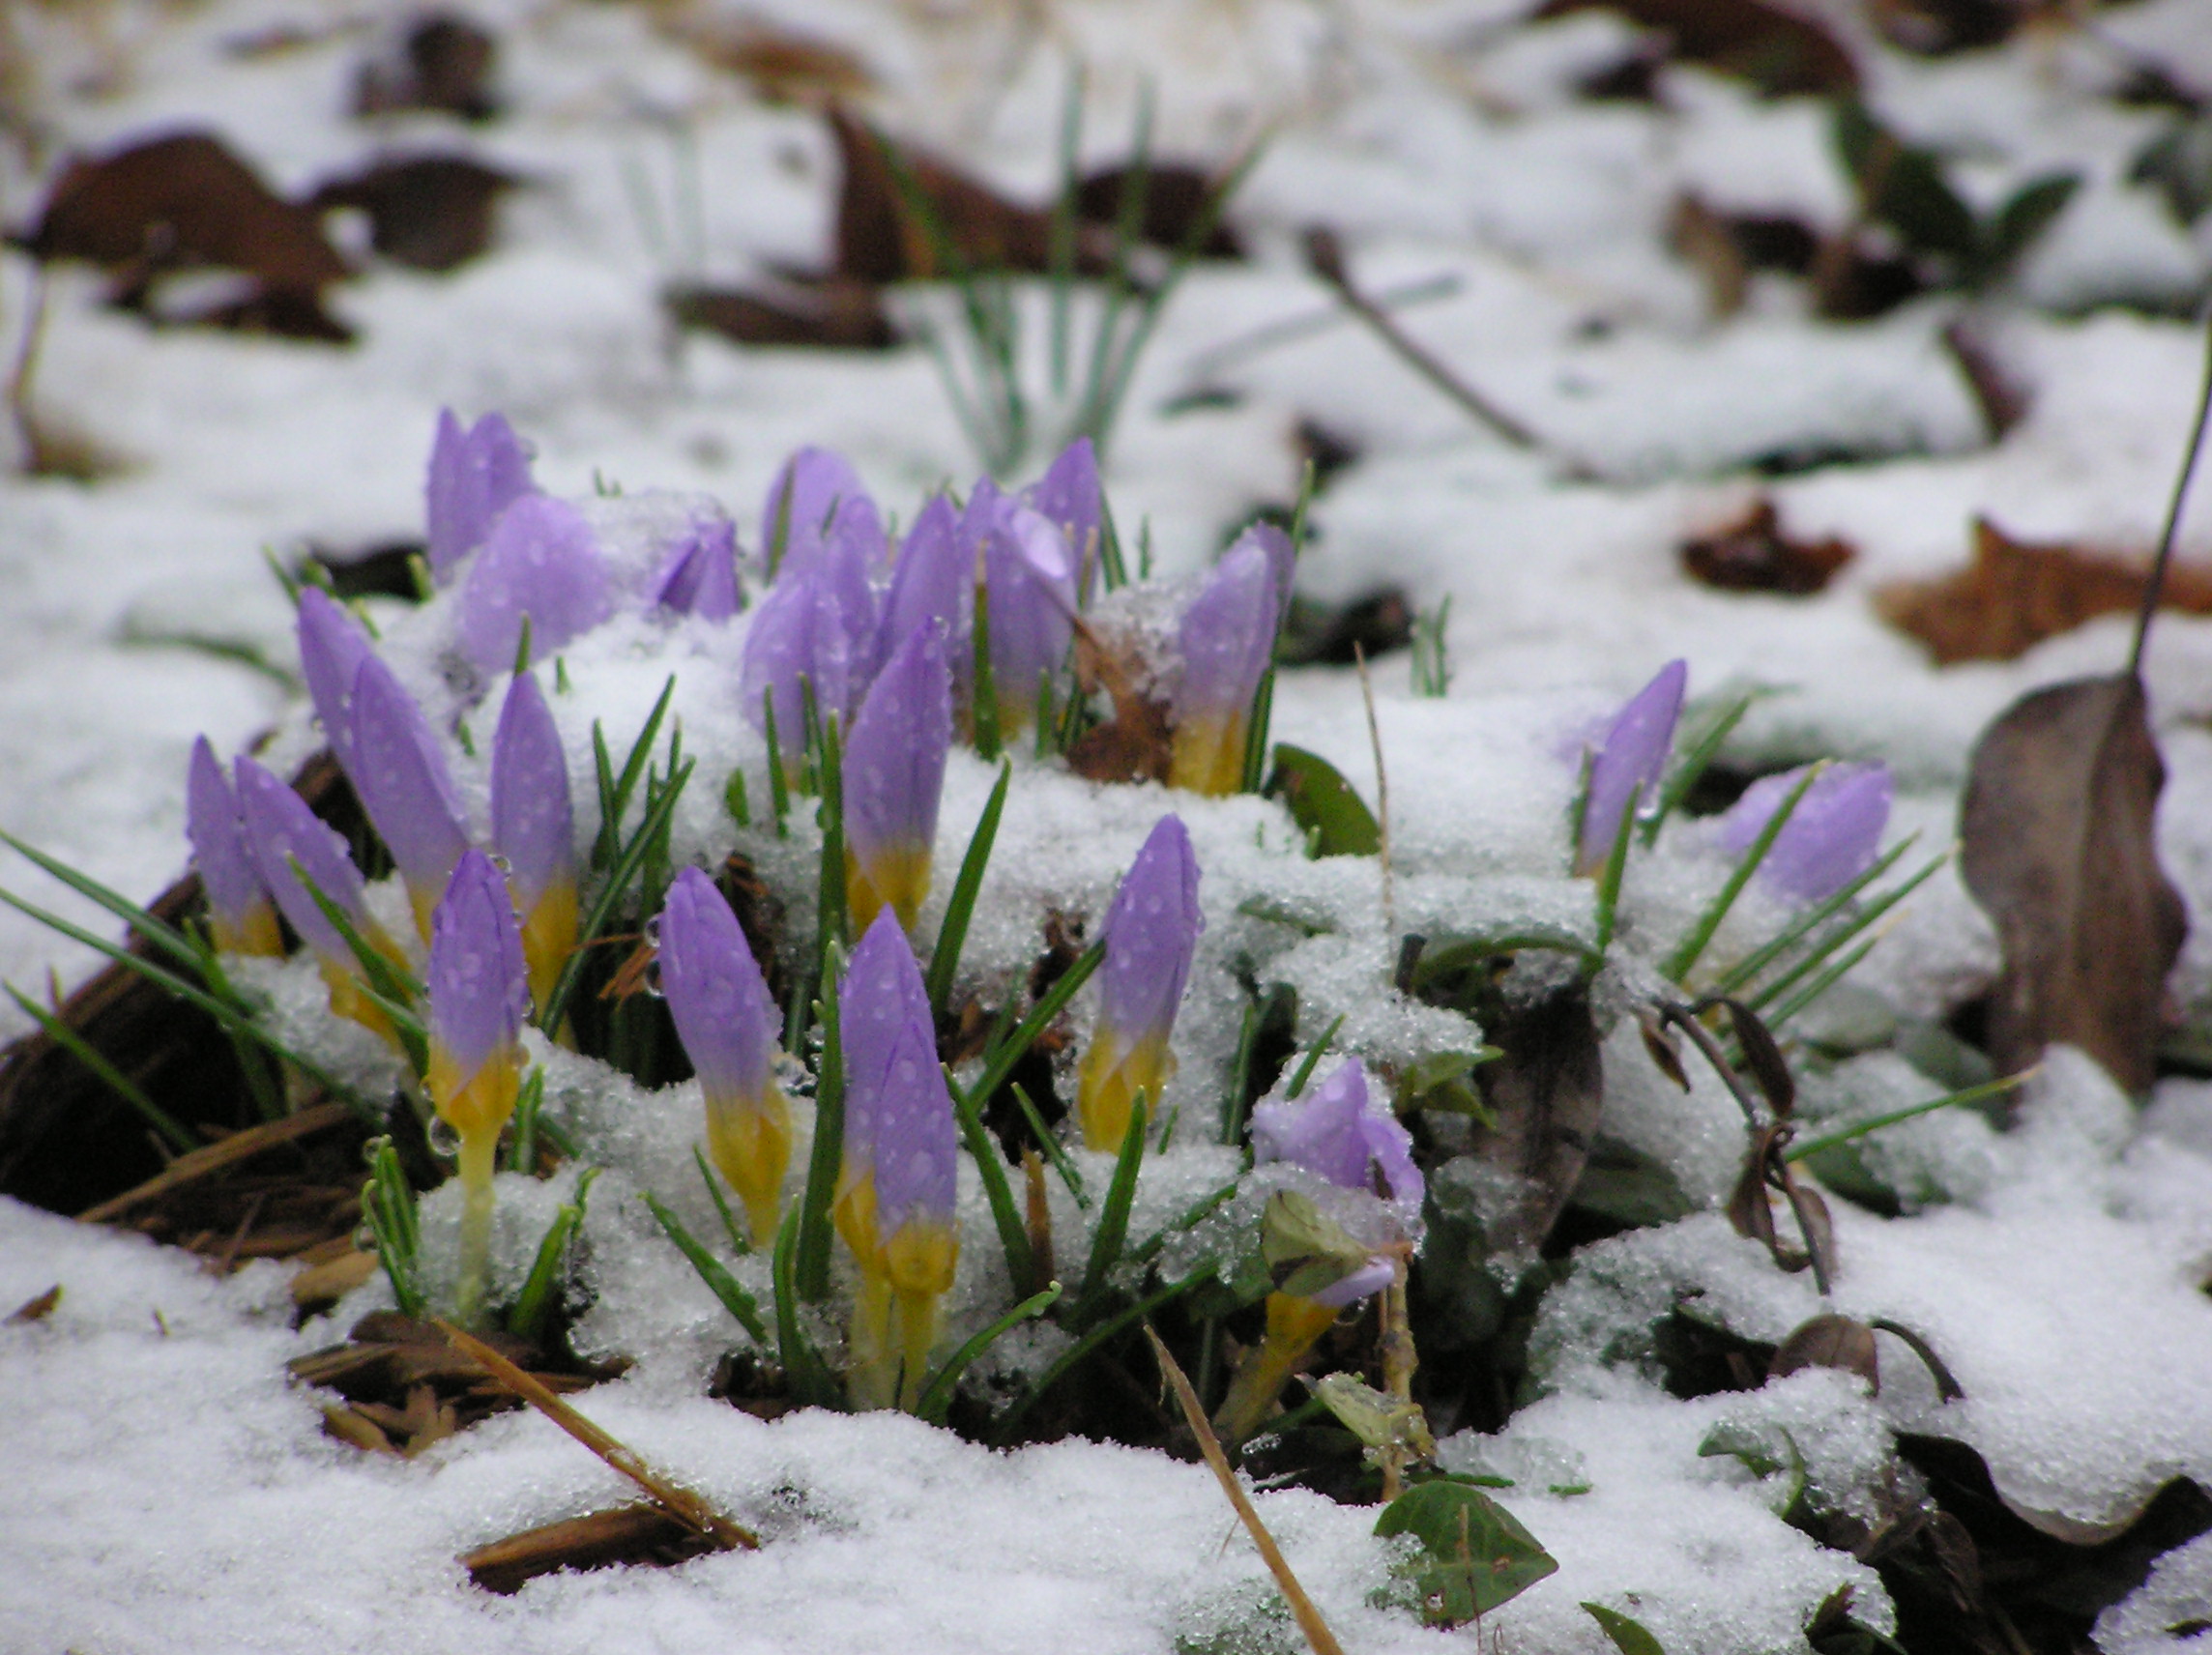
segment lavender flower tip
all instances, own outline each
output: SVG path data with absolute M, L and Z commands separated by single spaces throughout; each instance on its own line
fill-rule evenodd
M 1647 802 L 1670 757 L 1686 683 L 1686 662 L 1678 658 L 1667 665 L 1615 715 L 1593 751 L 1588 768 L 1587 787 L 1580 829 L 1576 872 L 1592 877 L 1605 866 L 1634 798 Z
M 238 799 L 205 736 L 195 740 L 188 769 L 187 824 L 217 945 L 227 950 L 279 956 L 283 950 L 275 907 L 253 863 L 246 839 Z
M 1203 922 L 1198 897 L 1200 872 L 1185 826 L 1172 813 L 1154 826 L 1117 891 L 1102 929 L 1106 944 L 1097 1021 L 1079 1074 L 1078 1111 L 1087 1147 L 1109 1151 L 1120 1148 L 1139 1092 L 1148 1094 L 1155 1108 L 1175 1065 L 1170 1041 Z
M 870 925 L 887 907 L 895 913 L 901 925 L 912 929 L 927 892 L 946 758 L 952 736 L 950 682 L 941 629 L 936 623 L 923 623 L 904 641 L 867 692 L 843 748 L 843 795 L 849 907 L 856 924 Z
M 436 910 L 425 983 L 432 1049 L 428 1084 L 441 1114 L 465 1137 L 485 1129 L 495 1132 L 513 1104 L 512 1071 L 519 1062 L 517 1038 L 530 1004 L 519 926 L 504 878 L 486 854 L 473 848 L 461 857 Z M 488 1066 L 508 1071 L 506 1084 L 478 1085 Z
M 364 809 L 389 849 L 408 886 L 422 935 L 429 936 L 431 913 L 468 844 L 464 811 L 432 731 L 417 703 L 386 663 L 372 654 L 363 661 L 352 688 L 353 773 Z
M 362 662 L 374 654 L 371 643 L 357 618 L 320 588 L 305 587 L 300 592 L 296 626 L 303 672 L 318 718 L 333 752 L 350 775 L 353 767 L 351 695 Z
M 1892 808 L 1893 781 L 1886 765 L 1876 762 L 1832 765 L 1814 778 L 1771 844 L 1760 867 L 1759 878 L 1784 898 L 1800 903 L 1819 902 L 1844 886 L 1873 864 Z M 1744 855 L 1807 773 L 1801 769 L 1756 780 L 1723 820 L 1719 838 L 1732 855 Z
M 428 561 L 436 582 L 448 583 L 461 559 L 485 541 L 498 518 L 513 501 L 533 491 L 528 452 L 504 417 L 495 413 L 485 415 L 466 432 L 449 408 L 441 411 L 425 486 Z
M 601 622 L 611 613 L 610 581 L 598 544 L 583 515 L 568 504 L 536 494 L 517 500 L 498 520 L 471 567 L 461 593 L 458 639 L 463 653 L 483 672 L 496 672 L 513 664 L 525 614 L 530 618 L 533 659 L 541 658 Z
M 1273 563 L 1266 544 L 1247 535 L 1223 558 L 1184 612 L 1179 632 L 1184 670 L 1177 697 L 1169 784 L 1216 797 L 1237 791 L 1242 782 L 1245 743 L 1253 700 L 1272 655 L 1280 614 Z
M 1373 1108 L 1365 1068 L 1358 1059 L 1349 1059 L 1306 1099 L 1261 1104 L 1253 1113 L 1251 1135 L 1257 1162 L 1290 1161 L 1343 1188 L 1366 1190 L 1417 1205 L 1425 1194 L 1425 1180 L 1412 1159 L 1411 1136 L 1393 1115 Z

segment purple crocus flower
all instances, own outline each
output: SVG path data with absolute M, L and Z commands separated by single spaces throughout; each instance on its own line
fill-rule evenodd
M 701 1083 L 705 1102 L 709 1147 L 718 1168 L 745 1204 L 755 1243 L 766 1244 L 776 1231 L 781 1184 L 790 1159 L 792 1133 L 788 1105 L 774 1079 L 781 1017 L 736 917 L 712 880 L 699 868 L 688 867 L 671 882 L 658 928 L 659 982 L 677 1029 Z
M 976 549 L 961 533 L 961 522 L 947 499 L 940 493 L 923 504 L 902 544 L 883 604 L 876 645 L 876 659 L 883 661 L 920 625 L 933 624 L 941 627 L 946 643 L 947 665 L 957 685 L 972 669 L 969 619 L 977 566 Z
M 1275 559 L 1267 542 L 1247 534 L 1222 559 L 1184 612 L 1179 631 L 1184 670 L 1176 699 L 1169 785 L 1217 797 L 1237 792 L 1242 784 L 1245 747 L 1253 699 L 1272 655 L 1282 607 L 1276 585 Z
M 304 587 L 300 593 L 296 623 L 301 662 L 310 697 L 331 750 L 350 775 L 352 769 L 351 695 L 361 664 L 375 653 L 366 632 L 353 614 L 318 587 Z
M 518 1032 L 530 1005 L 519 928 L 504 877 L 483 851 L 470 850 L 460 859 L 436 908 L 425 984 L 430 1056 L 423 1081 L 435 1109 L 458 1138 L 458 1174 L 464 1194 L 458 1313 L 472 1320 L 481 1301 L 493 1199 L 492 1179 L 498 1139 L 518 1098 L 522 1062 Z
M 1891 811 L 1893 785 L 1887 766 L 1876 762 L 1830 765 L 1812 780 L 1760 864 L 1759 877 L 1784 897 L 1799 903 L 1822 901 L 1873 864 Z M 1804 768 L 1756 780 L 1722 820 L 1719 841 L 1732 855 L 1743 856 L 1807 773 Z
M 217 946 L 225 950 L 281 956 L 283 947 L 274 905 L 251 857 L 246 839 L 237 796 L 204 735 L 195 741 L 188 768 L 187 825 Z
M 533 675 L 526 671 L 511 681 L 493 740 L 490 769 L 491 843 L 507 866 L 509 886 L 522 917 L 522 938 L 534 1000 L 542 1007 L 576 943 L 579 919 L 574 859 L 572 808 L 564 747 L 550 710 Z
M 1290 1161 L 1341 1187 L 1386 1195 L 1391 1201 L 1418 1205 L 1425 1192 L 1424 1178 L 1412 1157 L 1410 1133 L 1391 1114 L 1374 1109 L 1363 1063 L 1350 1058 L 1305 1098 L 1262 1104 L 1253 1111 L 1251 1134 L 1256 1162 Z
M 940 626 L 932 621 L 916 626 L 867 691 L 842 750 L 842 789 L 849 909 L 855 924 L 866 927 L 888 907 L 910 931 L 928 889 L 944 775 L 952 734 L 950 685 Z
M 251 758 L 242 755 L 235 760 L 234 774 L 246 843 L 261 881 L 293 929 L 325 962 L 351 971 L 354 957 L 346 941 L 311 898 L 293 868 L 294 861 L 366 940 L 382 934 L 367 911 L 362 880 L 342 836 L 318 818 L 298 793 Z
M 874 543 L 881 548 L 883 537 L 876 506 L 849 462 L 834 450 L 805 446 L 793 453 L 771 482 L 763 506 L 762 536 L 771 576 L 790 565 L 807 564 L 830 537 L 833 527 L 848 526 L 864 543 L 872 527 Z
M 557 649 L 607 618 L 612 606 L 610 581 L 598 544 L 583 515 L 567 503 L 535 494 L 517 500 L 500 518 L 471 566 L 461 594 L 458 637 L 462 653 L 482 671 L 494 672 L 513 665 L 524 615 L 530 618 L 533 661 Z
M 1198 901 L 1200 872 L 1185 826 L 1172 813 L 1156 823 L 1118 888 L 1102 928 L 1106 948 L 1096 1023 L 1080 1069 L 1078 1110 L 1086 1145 L 1094 1150 L 1117 1151 L 1125 1136 L 1137 1095 L 1145 1092 L 1154 1113 L 1175 1065 L 1170 1040 L 1203 921 Z
M 442 585 L 450 581 L 461 558 L 484 542 L 499 517 L 514 500 L 533 491 L 528 453 L 504 417 L 494 412 L 480 419 L 474 427 L 465 430 L 449 408 L 441 411 L 426 481 L 427 557 L 434 579 Z
M 962 523 L 962 537 L 980 548 L 981 574 L 987 597 L 991 663 L 1003 739 L 1020 732 L 1034 714 L 1041 680 L 1061 673 L 1072 640 L 1078 571 L 1062 532 L 1038 513 L 1002 494 L 988 479 L 978 480 Z
M 1670 756 L 1686 682 L 1686 662 L 1672 660 L 1612 718 L 1603 735 L 1592 744 L 1575 870 L 1579 875 L 1594 876 L 1606 866 L 1634 798 L 1647 801 Z
M 1094 448 L 1090 437 L 1079 437 L 1069 444 L 1050 465 L 1041 479 L 1025 493 L 1025 502 L 1060 530 L 1078 572 L 1078 584 L 1084 602 L 1089 600 L 1099 561 L 1103 515 L 1103 499 Z
M 927 1356 L 935 1337 L 938 1299 L 952 1284 L 959 1241 L 952 1221 L 956 1183 L 956 1131 L 948 1089 L 937 1059 L 933 1026 L 917 963 L 893 915 L 887 909 L 862 936 L 838 992 L 846 1084 L 844 1157 L 833 1215 L 859 1265 L 861 1282 L 854 1313 L 852 1391 L 862 1407 L 917 1397 Z
M 804 726 L 800 678 L 808 680 L 819 715 L 848 719 L 863 686 L 876 633 L 876 598 L 856 547 L 839 538 L 811 561 L 786 568 L 758 607 L 745 639 L 739 690 L 746 716 L 765 731 L 764 696 L 772 696 L 779 748 L 793 769 L 804 743 Z
M 352 749 L 351 774 L 366 814 L 389 849 L 408 889 L 422 936 L 429 938 L 432 911 L 468 843 L 464 811 L 434 736 L 419 706 L 385 662 L 371 654 L 361 663 L 351 695 Z
M 738 581 L 735 526 L 726 518 L 713 516 L 696 519 L 667 553 L 651 588 L 655 603 L 678 613 L 696 615 L 714 623 L 724 622 L 740 610 L 741 598 Z

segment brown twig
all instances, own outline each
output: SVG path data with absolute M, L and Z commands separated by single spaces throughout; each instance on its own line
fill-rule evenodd
M 686 1527 L 722 1550 L 757 1550 L 761 1543 L 757 1534 L 722 1515 L 701 1496 L 668 1480 L 645 1463 L 639 1456 L 561 1399 L 541 1382 L 488 1345 L 442 1320 L 431 1319 L 451 1343 L 508 1389 L 531 1405 L 601 1460 L 636 1484 L 648 1496 Z
M 1403 1408 L 1412 1408 L 1411 1381 L 1419 1362 L 1411 1328 L 1407 1288 L 1407 1262 L 1402 1255 L 1394 1260 L 1393 1281 L 1379 1294 L 1381 1326 L 1380 1347 L 1385 1392 Z M 1381 1455 L 1383 1502 L 1394 1501 L 1403 1491 L 1404 1470 L 1409 1455 L 1402 1437 L 1395 1437 Z
M 342 1104 L 325 1103 L 285 1118 L 233 1133 L 212 1145 L 182 1154 L 155 1176 L 76 1215 L 81 1222 L 102 1224 L 144 1203 L 276 1146 L 302 1138 L 354 1118 L 351 1110 Z
M 1306 233 L 1305 251 L 1309 268 L 1333 290 L 1346 309 L 1367 326 L 1389 348 L 1432 385 L 1514 447 L 1534 450 L 1542 450 L 1547 445 L 1530 429 L 1463 379 L 1402 330 L 1394 319 L 1354 286 L 1344 264 L 1341 245 L 1332 230 L 1317 226 Z
M 1303 1588 L 1237 1480 L 1186 1376 L 1149 1323 L 1144 1328 L 1162 1374 L 1174 1391 L 1201 1451 L 1283 1593 L 1314 1655 L 1343 1655 L 1342 1647 Z
M 1396 934 L 1388 796 L 1385 767 L 1371 682 L 1363 647 L 1355 640 L 1353 644 L 1354 661 L 1361 687 L 1377 779 L 1379 854 L 1386 934 Z

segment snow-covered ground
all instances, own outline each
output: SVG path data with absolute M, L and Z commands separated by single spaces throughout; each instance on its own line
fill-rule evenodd
M 497 121 L 347 116 L 353 66 L 407 19 L 402 8 L 218 1 L 15 10 L 17 96 L 53 156 L 185 124 L 211 130 L 293 192 L 383 148 L 462 150 L 524 175 L 492 253 L 444 276 L 374 265 L 332 298 L 360 338 L 346 349 L 144 325 L 98 306 L 97 276 L 57 272 L 36 392 L 42 417 L 119 462 L 102 482 L 0 479 L 0 826 L 125 891 L 148 897 L 182 870 L 185 755 L 198 734 L 231 753 L 276 726 L 275 763 L 310 750 L 288 604 L 266 561 L 421 537 L 424 461 L 437 410 L 502 411 L 536 448 L 538 485 L 567 498 L 676 489 L 724 501 L 750 548 L 772 472 L 802 442 L 841 449 L 889 511 L 978 471 L 928 355 L 752 350 L 669 327 L 659 286 L 828 262 L 838 163 L 818 117 L 763 101 L 697 45 L 743 23 L 834 41 L 865 66 L 884 126 L 1032 201 L 1047 193 L 1070 66 L 1088 70 L 1086 160 L 1119 160 L 1148 84 L 1162 154 L 1212 162 L 1268 136 L 1232 215 L 1252 257 L 1193 274 L 1143 359 L 1105 475 L 1125 541 L 1146 522 L 1161 575 L 1195 574 L 1253 509 L 1295 497 L 1304 423 L 1359 450 L 1316 503 L 1299 591 L 1331 603 L 1394 584 L 1425 614 L 1449 598 L 1450 696 L 1415 697 L 1402 654 L 1374 665 L 1402 930 L 1587 924 L 1588 886 L 1559 869 L 1575 734 L 1679 655 L 1696 696 L 1763 687 L 1727 756 L 1762 770 L 1831 755 L 1890 764 L 1900 829 L 1946 844 L 1973 739 L 2023 689 L 2123 663 L 2127 624 L 2101 619 L 2008 661 L 1939 668 L 1875 611 L 1876 588 L 1959 567 L 1977 513 L 2020 537 L 2146 548 L 2158 530 L 2198 390 L 2197 333 L 2114 299 L 2187 308 L 2212 257 L 2127 170 L 2167 117 L 2113 99 L 2117 42 L 2212 86 L 2212 22 L 2199 0 L 2150 0 L 1989 52 L 1925 61 L 1874 45 L 1850 6 L 1829 6 L 1886 124 L 1950 154 L 1977 204 L 2058 165 L 2086 182 L 2017 277 L 1972 318 L 2030 411 L 1995 442 L 1942 334 L 1965 302 L 1936 294 L 1866 324 L 1811 320 L 1801 285 L 1761 276 L 1727 319 L 1666 241 L 1676 198 L 1839 228 L 1854 209 L 1819 104 L 1669 67 L 1660 103 L 1583 100 L 1573 85 L 1624 47 L 1609 14 L 1526 23 L 1520 0 L 676 6 L 476 0 L 500 47 Z M 629 1196 L 687 1178 L 697 1093 L 648 1097 L 549 1052 L 550 1089 L 611 1170 L 591 1209 L 600 1296 L 578 1340 L 641 1360 L 589 1402 L 599 1421 L 771 1537 L 762 1553 L 474 1593 L 452 1558 L 476 1543 L 608 1502 L 614 1481 L 535 1415 L 504 1416 L 404 1465 L 334 1443 L 281 1364 L 343 1329 L 292 1330 L 276 1265 L 212 1283 L 190 1259 L 0 1202 L 0 1311 L 63 1282 L 47 1321 L 0 1330 L 0 1645 L 94 1651 L 337 1648 L 1155 1650 L 1247 1625 L 1271 1649 L 1264 1573 L 1204 1468 L 1080 1441 L 996 1455 L 895 1415 L 754 1420 L 698 1393 L 731 1328 Z M 1596 1245 L 1537 1324 L 1554 1390 L 1494 1438 L 1447 1441 L 1444 1463 L 1516 1476 L 1503 1497 L 1562 1566 L 1482 1628 L 1500 1650 L 1603 1650 L 1584 1599 L 1634 1611 L 1674 1653 L 1784 1650 L 1839 1584 L 1870 1626 L 1888 1624 L 1875 1572 L 1781 1522 L 1774 1489 L 1699 1447 L 1722 1422 L 1789 1429 L 1822 1499 L 1865 1504 L 1895 1428 L 1970 1442 L 2013 1508 L 2058 1534 L 2113 1533 L 2171 1476 L 2212 1477 L 2212 1088 L 2168 1081 L 2140 1114 L 2085 1062 L 2058 1054 L 2007 1136 L 1947 1114 L 1898 1128 L 1884 1152 L 1948 1201 L 1886 1221 L 1838 1202 L 1838 1310 L 1909 1324 L 1944 1353 L 1966 1400 L 1944 1403 L 1888 1341 L 1879 1399 L 1825 1371 L 1684 1403 L 1618 1353 L 1689 1291 L 1732 1332 L 1772 1343 L 1821 1305 L 1711 1211 Z M 1048 902 L 1098 911 L 1147 828 L 1172 803 L 1198 843 L 1208 926 L 1166 1106 L 1209 1109 L 1237 1039 L 1240 965 L 1298 986 L 1303 1040 L 1346 1010 L 1345 1046 L 1388 1063 L 1449 1041 L 1384 985 L 1393 949 L 1373 862 L 1307 862 L 1275 804 L 1093 787 L 1039 767 L 1022 771 L 970 952 L 977 973 L 1019 971 Z M 734 699 L 742 629 L 623 618 L 568 653 L 572 769 L 596 716 L 630 730 L 672 670 L 687 746 L 715 777 L 763 756 Z M 2170 778 L 2159 836 L 2196 922 L 2172 998 L 2212 1007 L 2212 620 L 2166 616 L 2146 670 Z M 1349 1650 L 1472 1646 L 1379 1602 L 1389 1559 L 1367 1512 L 1279 1490 L 1261 1508 Z M 1298 256 L 1301 231 L 1335 227 L 1365 291 L 1454 277 L 1402 324 L 1547 439 L 1542 454 L 1507 447 L 1345 320 Z M 1948 867 L 1919 891 L 1854 980 L 1914 1015 L 1940 1015 L 1994 972 L 1991 926 Z M 1847 538 L 1858 556 L 1816 597 L 1738 595 L 1693 582 L 1675 547 L 1765 489 L 1793 537 Z M 1743 1141 L 1728 1097 L 1620 1079 L 1606 1129 L 1664 1160 L 1694 1199 L 1725 1201 Z M 2198 1645 L 2166 1630 L 2212 1612 L 2212 1542 L 2196 1541 L 2099 1623 L 2110 1655 Z M 1349 671 L 1313 667 L 1282 679 L 1275 730 L 1370 784 L 1366 715 Z M 1645 952 L 1718 884 L 1718 858 L 1682 823 L 1631 887 Z M 1223 1152 L 1190 1144 L 1150 1162 L 1132 1234 L 1157 1230 L 1223 1176 Z M 963 1185 L 962 1332 L 1003 1309 L 1006 1283 L 978 1190 Z M 0 975 L 33 992 L 91 959 L 14 912 L 0 914 Z M 401 676 L 434 702 L 451 600 L 384 616 Z M 1832 1077 L 1837 1110 L 1891 1108 L 1934 1090 L 1870 1055 Z M 992 770 L 954 754 L 937 864 L 959 857 Z M 509 1178 L 500 1244 L 517 1273 L 554 1197 Z M 680 857 L 727 851 L 733 828 L 705 788 L 677 819 Z M 88 910 L 11 852 L 0 885 L 91 922 Z M 44 176 L 9 152 L 0 217 L 28 220 Z M 1750 461 L 1810 451 L 1860 458 L 1760 483 Z M 24 314 L 28 264 L 0 259 L 0 319 Z M 316 990 L 299 966 L 270 982 L 305 1025 Z M 1316 936 L 1253 915 L 1260 900 L 1295 908 Z M 454 752 L 480 816 L 484 770 Z

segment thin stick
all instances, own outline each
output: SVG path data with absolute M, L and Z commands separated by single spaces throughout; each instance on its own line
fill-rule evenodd
M 1314 1655 L 1345 1655 L 1341 1646 L 1303 1588 L 1237 1480 L 1187 1378 L 1152 1328 L 1147 1323 L 1145 1331 L 1162 1374 L 1174 1391 L 1202 1453 L 1284 1594 Z
M 33 261 L 26 309 L 16 359 L 8 385 L 8 399 L 22 450 L 21 466 L 26 473 L 37 474 L 45 469 L 45 447 L 31 405 L 33 386 L 44 329 L 47 289 L 46 265 L 42 261 Z
M 1354 661 L 1361 686 L 1377 778 L 1379 850 L 1386 932 L 1395 934 L 1394 889 L 1391 854 L 1390 816 L 1385 769 L 1371 682 L 1363 648 L 1356 640 L 1353 645 Z
M 1381 1324 L 1380 1345 L 1385 1390 L 1402 1408 L 1412 1408 L 1411 1382 L 1417 1364 L 1417 1351 L 1410 1327 L 1406 1259 L 1395 1258 L 1393 1281 L 1379 1294 Z M 1382 1453 L 1382 1496 L 1385 1503 L 1395 1500 L 1403 1491 L 1403 1474 L 1408 1454 L 1402 1437 L 1394 1435 L 1391 1443 Z
M 1332 231 L 1317 227 L 1307 233 L 1305 248 L 1309 268 L 1333 289 L 1344 305 L 1416 372 L 1513 447 L 1541 450 L 1545 446 L 1536 434 L 1453 372 L 1449 367 L 1407 334 L 1390 315 L 1354 287 L 1343 263 L 1341 247 Z
M 2139 676 L 2149 629 L 2161 596 L 2190 482 L 2203 448 L 2208 421 L 2212 420 L 2212 306 L 2207 307 L 2207 353 L 2204 378 L 2189 446 L 2170 500 L 2156 557 L 2146 581 L 2128 669 L 2131 676 Z
M 77 1214 L 79 1222 L 104 1223 L 146 1202 L 262 1151 L 356 1118 L 353 1111 L 343 1104 L 326 1103 L 286 1118 L 236 1132 L 204 1147 L 182 1154 L 151 1179 Z
M 625 1475 L 680 1523 L 722 1550 L 757 1550 L 761 1543 L 758 1535 L 723 1516 L 700 1496 L 661 1476 L 626 1446 L 602 1430 L 531 1376 L 488 1345 L 440 1319 L 431 1321 L 454 1347 L 481 1366 L 494 1379 L 531 1405 L 617 1471 Z

